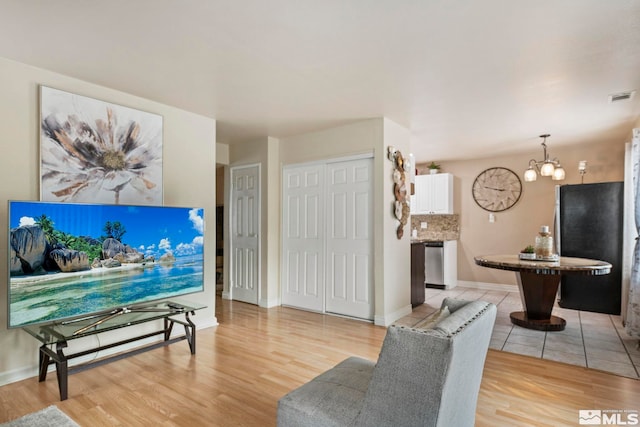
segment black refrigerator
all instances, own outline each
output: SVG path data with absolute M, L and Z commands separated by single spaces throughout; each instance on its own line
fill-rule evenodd
M 559 307 L 617 315 L 621 313 L 621 287 L 622 277 L 624 192 L 623 182 L 607 182 L 591 184 L 565 185 L 556 187 L 556 242 L 558 253 L 562 256 L 596 259 L 608 262 L 613 266 L 610 274 L 601 276 L 563 275 L 561 279 Z

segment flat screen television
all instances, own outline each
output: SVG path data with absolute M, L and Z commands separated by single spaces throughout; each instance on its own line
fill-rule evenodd
M 8 201 L 9 244 L 8 315 L 8 328 L 59 321 L 103 313 L 187 294 L 204 291 L 204 209 L 188 207 L 144 206 L 63 203 L 28 201 Z

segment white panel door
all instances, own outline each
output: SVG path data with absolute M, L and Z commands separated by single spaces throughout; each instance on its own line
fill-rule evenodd
M 258 304 L 259 292 L 259 234 L 260 212 L 260 169 L 258 165 L 231 168 L 231 210 L 230 214 L 231 236 L 230 283 L 231 299 L 254 304 Z
M 324 217 L 323 213 L 324 165 L 308 165 L 310 166 L 285 167 L 283 171 L 282 224 L 282 304 L 317 311 L 324 311 Z
M 327 193 L 326 274 L 326 311 L 366 319 L 373 319 L 374 308 L 373 301 L 373 240 L 372 236 L 373 206 L 373 160 L 369 158 L 327 164 Z

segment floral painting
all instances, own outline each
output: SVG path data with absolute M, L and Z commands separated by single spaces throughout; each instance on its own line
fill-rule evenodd
M 47 201 L 89 202 L 94 203 L 162 205 L 162 116 L 46 87 L 41 86 L 40 138 L 41 142 L 41 200 Z

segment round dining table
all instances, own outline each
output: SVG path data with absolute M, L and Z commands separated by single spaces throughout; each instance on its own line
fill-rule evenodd
M 544 331 L 562 331 L 566 325 L 565 319 L 551 315 L 562 274 L 600 275 L 609 274 L 612 267 L 610 263 L 603 261 L 591 259 L 570 257 L 559 257 L 554 260 L 523 260 L 517 255 L 487 255 L 474 257 L 475 263 L 480 266 L 497 269 L 515 271 L 524 311 L 510 312 L 510 318 L 513 324 L 526 328 Z

